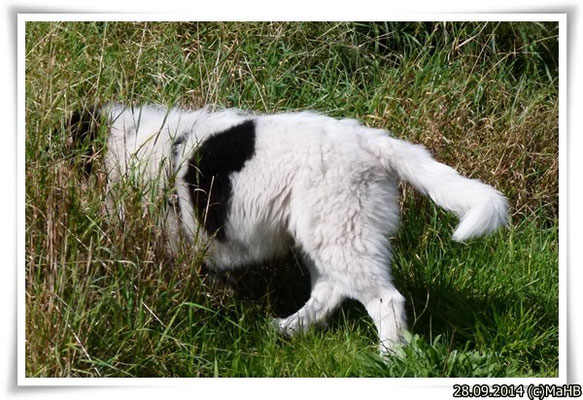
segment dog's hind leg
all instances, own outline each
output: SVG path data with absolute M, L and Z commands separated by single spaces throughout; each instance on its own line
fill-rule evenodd
M 354 299 L 363 304 L 376 327 L 380 344 L 379 348 L 382 355 L 403 343 L 403 334 L 406 328 L 405 298 L 400 294 L 393 284 L 390 272 L 390 253 L 379 252 L 375 255 L 371 248 L 366 252 L 360 251 L 355 244 L 346 246 L 336 252 L 338 255 L 342 251 L 344 262 L 340 264 L 338 270 L 333 272 L 338 290 L 347 297 Z M 379 237 L 377 243 L 384 243 L 388 250 L 388 239 Z
M 403 343 L 403 333 L 406 328 L 406 318 L 404 306 L 405 302 L 404 298 L 395 288 L 390 281 L 380 281 L 375 285 L 371 286 L 368 290 L 359 293 L 355 297 L 365 306 L 368 313 L 375 323 L 378 333 L 380 344 L 379 348 L 382 355 L 392 350 L 397 346 Z
M 309 299 L 303 307 L 295 313 L 285 318 L 278 318 L 274 320 L 276 326 L 284 335 L 292 336 L 298 333 L 307 331 L 311 326 L 323 323 L 327 318 L 339 305 L 343 299 L 341 293 L 336 289 L 332 283 L 324 281 L 318 281 L 313 285 L 311 295 Z
M 345 298 L 350 297 L 362 303 L 376 326 L 380 343 L 380 352 L 384 354 L 393 349 L 403 342 L 403 333 L 406 327 L 405 299 L 397 290 L 392 283 L 389 271 L 390 260 L 382 261 L 363 253 L 355 254 L 349 246 L 340 246 L 333 252 L 337 255 L 341 254 L 345 262 L 337 265 L 336 268 L 324 263 L 309 263 L 312 279 L 312 288 L 311 297 L 301 309 L 287 318 L 276 319 L 275 323 L 280 332 L 290 336 L 300 332 L 306 332 L 313 324 L 322 324 L 333 312 Z
M 367 251 L 363 251 L 356 246 L 345 248 L 346 268 L 342 275 L 344 291 L 347 295 L 363 304 L 376 326 L 380 343 L 380 353 L 384 354 L 398 346 L 403 342 L 403 334 L 406 328 L 405 299 L 394 286 L 390 270 L 391 259 L 389 241 L 380 233 L 367 236 L 361 243 L 366 248 L 365 242 L 369 244 Z
M 373 254 L 371 250 L 363 252 L 353 246 L 343 246 L 342 252 L 344 261 L 334 274 L 337 287 L 345 296 L 356 300 L 363 304 L 376 326 L 380 343 L 380 353 L 384 354 L 398 346 L 403 342 L 403 335 L 406 325 L 405 299 L 398 291 L 393 284 L 390 272 L 390 256 L 388 252 Z M 379 237 L 377 243 L 385 243 L 388 250 L 388 239 Z
M 317 267 L 315 262 L 308 256 L 303 256 L 304 260 L 310 271 L 312 286 L 310 297 L 303 307 L 295 313 L 285 318 L 276 318 L 274 322 L 279 331 L 288 336 L 293 336 L 294 334 L 307 331 L 311 326 L 322 324 L 329 317 L 345 298 L 334 280 L 321 274 L 321 270 Z
M 381 353 L 385 353 L 403 342 L 403 333 L 406 328 L 405 300 L 393 284 L 390 271 L 391 257 L 390 245 L 386 234 L 387 228 L 375 229 L 375 224 L 362 225 L 360 219 L 369 214 L 361 213 L 353 218 L 355 235 L 348 230 L 340 227 L 326 232 L 325 240 L 316 247 L 309 247 L 304 244 L 310 256 L 315 262 L 311 264 L 310 272 L 315 283 L 311 299 L 306 305 L 306 310 L 300 310 L 298 316 L 293 316 L 281 326 L 289 325 L 295 328 L 298 322 L 307 319 L 303 316 L 315 308 L 329 310 L 344 298 L 352 298 L 363 304 L 377 328 Z M 317 317 L 324 318 L 326 313 L 320 312 Z M 325 304 L 318 308 L 315 304 Z

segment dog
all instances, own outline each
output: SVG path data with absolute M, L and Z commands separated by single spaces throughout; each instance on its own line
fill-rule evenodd
M 441 207 L 454 213 L 461 220 L 453 234 L 453 240 L 463 241 L 491 233 L 508 221 L 507 201 L 499 191 L 477 180 L 464 178 L 453 169 L 434 160 L 424 147 L 395 138 L 386 130 L 367 127 L 353 119 L 337 119 L 310 111 L 260 115 L 232 109 L 214 110 L 208 107 L 196 110 L 187 110 L 154 105 L 130 106 L 107 104 L 90 113 L 89 118 L 105 120 L 109 130 L 105 163 L 109 209 L 115 209 L 114 185 L 131 175 L 158 191 L 171 187 L 162 227 L 168 234 L 171 248 L 176 249 L 180 236 L 190 243 L 193 251 L 204 251 L 205 265 L 217 271 L 224 271 L 286 255 L 292 248 L 298 250 L 310 274 L 311 296 L 304 306 L 288 317 L 274 319 L 274 325 L 283 334 L 291 336 L 324 322 L 344 299 L 351 298 L 363 304 L 377 328 L 380 352 L 386 353 L 402 343 L 406 328 L 405 299 L 394 286 L 390 271 L 391 257 L 390 237 L 399 226 L 398 181 L 406 181 Z M 73 134 L 84 139 L 91 125 L 80 113 L 71 119 Z

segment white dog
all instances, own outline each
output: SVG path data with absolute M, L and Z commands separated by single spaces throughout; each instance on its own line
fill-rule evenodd
M 128 107 L 112 103 L 99 110 L 109 120 L 110 132 L 105 162 L 111 191 L 116 182 L 131 174 L 159 190 L 170 185 L 175 185 L 165 216 L 165 227 L 174 243 L 181 234 L 191 241 L 195 251 L 204 251 L 207 265 L 218 270 L 231 269 L 285 255 L 293 248 L 299 249 L 311 275 L 311 297 L 300 310 L 286 318 L 274 320 L 278 329 L 288 335 L 307 330 L 310 326 L 324 321 L 346 297 L 363 303 L 377 328 L 382 353 L 400 343 L 406 324 L 404 298 L 393 285 L 390 269 L 391 251 L 388 237 L 395 233 L 399 222 L 398 179 L 408 182 L 440 206 L 456 214 L 462 220 L 453 235 L 454 240 L 461 241 L 492 232 L 507 221 L 507 204 L 505 198 L 495 189 L 478 181 L 464 178 L 453 169 L 435 161 L 423 147 L 393 138 L 386 130 L 368 128 L 351 119 L 335 119 L 311 112 L 254 115 L 235 110 L 211 111 L 207 108 L 193 111 L 154 106 Z

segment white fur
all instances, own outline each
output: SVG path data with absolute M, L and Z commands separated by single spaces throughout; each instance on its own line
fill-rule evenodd
M 219 271 L 284 255 L 293 247 L 299 248 L 311 273 L 312 289 L 311 297 L 301 309 L 289 317 L 274 321 L 281 331 L 290 334 L 308 329 L 312 324 L 322 322 L 346 298 L 356 299 L 364 305 L 377 326 L 382 351 L 400 343 L 406 324 L 403 297 L 393 285 L 390 271 L 391 251 L 388 237 L 396 232 L 399 220 L 397 179 L 407 181 L 442 207 L 455 213 L 461 221 L 452 238 L 461 241 L 488 233 L 506 222 L 507 214 L 506 200 L 498 191 L 478 181 L 464 178 L 451 168 L 435 161 L 423 147 L 390 137 L 387 131 L 365 127 L 353 119 L 340 120 L 309 112 L 268 115 L 248 115 L 236 110 L 211 111 L 207 109 L 189 111 L 152 106 L 127 109 L 120 105 L 109 105 L 104 108 L 112 125 L 106 162 L 111 185 L 137 169 L 142 182 L 164 187 L 170 174 L 176 173 L 176 191 L 181 212 L 181 223 L 170 211 L 165 225 L 173 238 L 183 233 L 192 240 L 195 251 L 207 243 L 208 237 L 195 218 L 187 187 L 182 178 L 193 150 L 209 136 L 252 118 L 256 125 L 256 145 L 254 157 L 247 161 L 242 170 L 231 176 L 233 194 L 225 229 L 227 241 L 210 241 L 205 254 L 205 261 Z M 178 147 L 178 162 L 171 162 L 172 141 L 187 131 L 189 139 Z

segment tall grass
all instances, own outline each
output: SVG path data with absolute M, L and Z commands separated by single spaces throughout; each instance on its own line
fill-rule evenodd
M 158 23 L 64 23 L 27 22 L 26 31 L 26 372 L 30 376 L 555 376 L 558 368 L 558 26 L 554 23 Z M 507 195 L 512 206 L 512 226 L 489 238 L 462 245 L 449 240 L 455 220 L 404 186 L 403 227 L 393 241 L 395 249 L 394 274 L 397 286 L 407 299 L 411 330 L 410 345 L 386 361 L 377 357 L 373 325 L 359 305 L 348 302 L 334 317 L 329 327 L 288 341 L 269 329 L 271 315 L 291 313 L 307 296 L 306 274 L 293 258 L 231 274 L 232 288 L 201 272 L 201 256 L 184 247 L 174 259 L 164 251 L 165 233 L 158 228 L 159 208 L 165 198 L 151 198 L 151 207 L 142 207 L 145 187 L 129 184 L 122 191 L 126 217 L 122 225 L 106 217 L 103 211 L 105 177 L 100 159 L 105 149 L 105 132 L 92 144 L 97 151 L 92 175 L 85 177 L 81 155 L 70 148 L 63 118 L 75 109 L 105 101 L 143 102 L 195 107 L 207 104 L 266 112 L 311 108 L 337 117 L 355 117 L 372 126 L 390 129 L 396 136 L 425 144 L 439 160 L 455 167 L 464 174 L 491 183 Z

